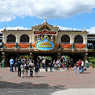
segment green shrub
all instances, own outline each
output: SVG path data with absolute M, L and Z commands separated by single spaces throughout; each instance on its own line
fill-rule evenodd
M 94 64 L 95 66 L 95 57 L 89 57 L 89 62 Z
M 95 64 L 92 64 L 92 67 L 95 68 Z

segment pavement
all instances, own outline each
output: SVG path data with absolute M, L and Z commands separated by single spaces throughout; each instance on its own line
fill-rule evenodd
M 29 73 L 27 77 L 22 78 L 17 76 L 17 72 L 10 72 L 10 69 L 8 68 L 0 68 L 0 95 L 95 95 L 95 69 L 91 68 L 84 72 L 84 74 L 78 74 L 78 70 L 76 74 L 75 75 L 73 68 L 70 70 L 63 70 L 62 68 L 59 70 L 53 70 L 53 72 L 48 71 L 46 73 L 44 69 L 40 69 L 40 72 L 38 73 L 38 77 L 35 76 L 35 72 L 32 78 L 31 76 L 30 78 Z

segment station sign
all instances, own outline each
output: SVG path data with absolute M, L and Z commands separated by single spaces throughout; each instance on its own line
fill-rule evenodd
M 54 49 L 55 47 L 55 43 L 52 41 L 50 41 L 45 38 L 43 40 L 39 41 L 36 42 L 36 47 L 38 50 L 45 51 L 49 51 Z
M 51 35 L 56 35 L 56 31 L 49 31 L 46 29 L 42 30 L 44 31 L 34 31 L 34 34 L 37 35 L 43 35 L 41 34 L 46 35 L 48 35 L 46 34 Z

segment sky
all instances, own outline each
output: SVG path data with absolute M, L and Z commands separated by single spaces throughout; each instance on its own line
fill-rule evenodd
M 66 30 L 71 29 L 82 30 L 86 28 L 87 31 L 89 31 L 89 33 L 95 33 L 95 0 L 0 0 L 0 30 L 4 29 L 5 26 L 8 29 L 30 29 L 32 26 L 41 24 L 43 23 L 45 18 L 46 18 L 48 23 L 55 26 L 55 25 L 59 27 L 59 29 Z

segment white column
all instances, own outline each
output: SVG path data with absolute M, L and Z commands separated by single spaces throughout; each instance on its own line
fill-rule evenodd
M 83 44 L 87 44 L 87 35 L 84 35 L 83 38 Z
M 17 43 L 20 43 L 20 36 L 17 32 Z
M 8 35 L 5 34 L 7 33 L 3 33 L 3 37 L 2 35 L 3 39 L 3 42 L 6 43 L 7 37 Z
M 32 40 L 31 32 L 29 38 L 29 43 L 33 42 L 32 41 L 31 38 Z
M 2 35 L 2 42 L 5 43 L 4 32 Z
M 16 43 L 18 43 L 18 37 L 16 32 Z
M 73 44 L 74 42 L 74 35 L 72 33 L 70 36 L 70 44 Z

